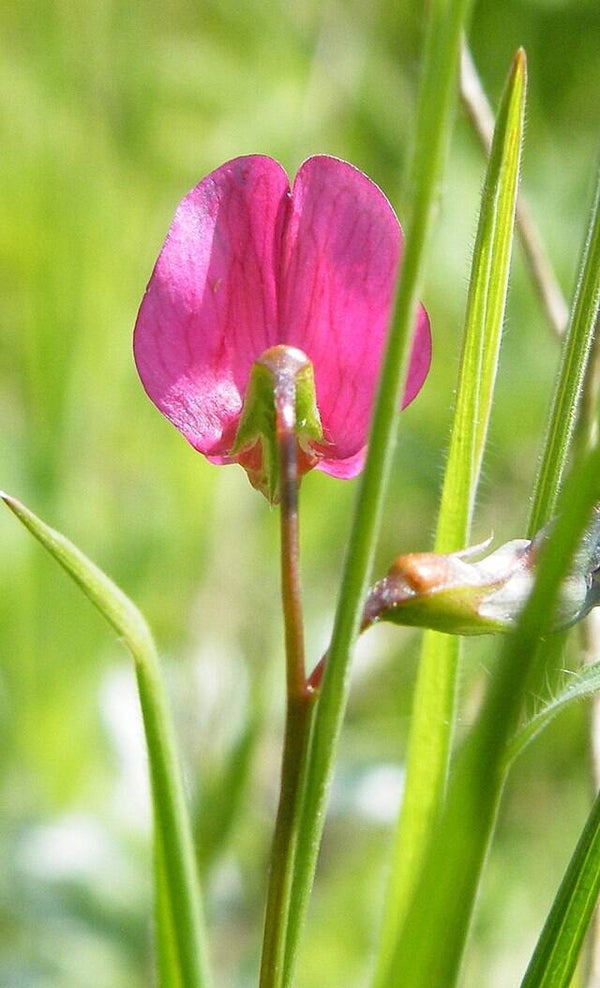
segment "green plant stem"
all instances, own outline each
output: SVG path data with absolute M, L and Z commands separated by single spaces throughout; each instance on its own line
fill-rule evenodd
M 502 100 L 484 188 L 470 284 L 455 412 L 441 501 L 435 547 L 436 552 L 451 552 L 468 544 L 471 521 L 491 411 L 506 295 L 519 171 L 525 97 L 526 67 L 524 52 L 519 51 L 515 58 Z M 444 801 L 455 721 L 460 638 L 427 631 L 424 637 L 413 704 L 406 760 L 406 782 L 395 839 L 386 898 L 376 980 L 378 987 L 397 983 L 391 965 L 431 835 Z
M 166 880 L 164 854 L 160 837 L 160 830 L 155 818 L 154 827 L 155 916 L 155 950 L 157 977 L 157 982 L 160 988 L 183 988 L 178 957 L 176 932 L 174 919 L 169 899 L 168 888 Z
M 299 542 L 297 444 L 295 416 L 295 392 L 283 375 L 275 384 L 275 392 L 280 501 L 281 588 L 285 633 L 287 700 L 285 735 L 282 761 L 280 795 L 271 855 L 260 978 L 260 988 L 278 988 L 282 983 L 287 929 L 303 775 L 314 702 L 317 695 L 306 683 L 305 669 L 303 619 L 299 565 Z
M 260 988 L 278 988 L 283 982 L 286 938 L 292 885 L 294 860 L 297 843 L 298 821 L 306 754 L 316 694 L 306 692 L 303 696 L 288 697 L 286 709 L 286 722 L 281 774 L 280 796 L 272 847 L 260 976 Z
M 500 662 L 481 713 L 457 758 L 451 777 L 446 806 L 429 844 L 426 862 L 407 913 L 406 923 L 393 960 L 394 983 L 405 988 L 449 988 L 456 983 L 468 932 L 481 872 L 490 843 L 505 777 L 505 757 L 508 738 L 514 733 L 535 666 L 543 660 L 538 645 L 551 614 L 574 551 L 579 544 L 600 491 L 600 448 L 596 448 L 569 477 L 561 500 L 564 510 L 560 512 L 548 543 L 543 547 L 534 587 L 515 632 L 504 644 Z
M 593 807 L 569 864 L 520 988 L 567 988 L 571 985 L 582 943 L 595 909 L 600 889 L 600 796 L 597 796 Z
M 600 326 L 600 321 L 597 316 L 595 335 L 585 377 L 579 414 L 576 426 L 574 446 L 581 454 L 590 449 L 598 440 L 598 399 L 600 376 L 600 341 L 598 337 Z M 591 766 L 591 780 L 593 791 L 597 792 L 600 786 L 600 694 L 597 690 L 591 699 L 589 725 L 589 750 Z M 600 651 L 600 629 L 596 615 L 590 615 L 579 627 L 579 647 L 587 665 L 586 674 L 590 669 L 590 664 L 595 663 Z M 590 981 L 594 978 L 600 981 L 600 910 L 596 909 L 595 917 L 589 933 L 587 946 Z
M 191 988 L 197 988 L 210 984 L 204 958 L 206 952 L 201 938 L 202 920 L 197 867 L 188 811 L 185 801 L 173 734 L 155 653 L 151 658 L 147 652 L 136 664 L 136 675 L 148 750 L 154 804 L 160 831 L 159 839 L 170 892 L 170 905 L 173 925 L 176 931 L 182 983 Z
M 299 486 L 296 461 L 297 443 L 295 429 L 284 427 L 280 416 L 281 425 L 278 431 L 280 462 L 280 530 L 281 552 L 281 589 L 285 634 L 287 693 L 289 697 L 302 697 L 306 691 L 304 635 L 299 558 L 300 553 L 299 542 L 298 490 Z
M 413 204 L 412 215 L 408 225 L 395 311 L 387 343 L 372 420 L 368 453 L 359 491 L 341 585 L 332 638 L 311 737 L 295 871 L 286 952 L 284 986 L 292 984 L 295 958 L 313 881 L 324 822 L 326 804 L 348 694 L 351 650 L 359 630 L 362 608 L 370 574 L 397 429 L 397 415 L 408 358 L 411 332 L 416 315 L 424 260 L 437 209 L 443 168 L 452 125 L 455 103 L 460 39 L 470 8 L 470 0 L 433 0 L 430 7 L 423 75 L 417 119 L 416 140 L 407 190 Z

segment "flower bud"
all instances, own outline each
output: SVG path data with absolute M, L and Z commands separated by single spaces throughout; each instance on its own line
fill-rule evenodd
M 485 555 L 490 542 L 449 554 L 417 553 L 398 557 L 385 577 L 371 589 L 363 614 L 363 629 L 380 620 L 428 628 L 452 634 L 473 635 L 510 631 L 514 626 L 530 594 L 535 578 L 540 547 L 547 540 L 550 526 L 546 526 L 532 540 L 516 539 Z M 581 619 L 600 602 L 600 507 L 596 507 L 590 524 L 575 555 L 571 569 L 561 586 L 556 611 L 549 631 L 561 630 Z

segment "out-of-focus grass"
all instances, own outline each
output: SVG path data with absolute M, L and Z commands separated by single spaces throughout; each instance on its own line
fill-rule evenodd
M 177 201 L 203 174 L 233 155 L 257 151 L 275 155 L 292 173 L 303 158 L 319 150 L 351 159 L 401 204 L 401 176 L 413 118 L 420 35 L 419 3 L 194 4 L 29 2 L 3 7 L 1 52 L 0 397 L 0 483 L 80 544 L 138 602 L 156 629 L 172 691 L 200 833 L 211 833 L 213 795 L 250 720 L 255 726 L 246 782 L 233 771 L 239 808 L 210 859 L 208 912 L 223 984 L 252 984 L 278 771 L 283 673 L 280 650 L 275 515 L 251 490 L 241 470 L 208 466 L 149 405 L 132 367 L 130 337 L 136 309 Z M 89 607 L 7 516 L 0 516 L 0 983 L 79 986 L 83 969 L 98 971 L 98 988 L 148 984 L 150 959 L 148 849 L 143 790 L 144 762 L 138 751 L 126 655 Z M 303 988 L 362 984 L 384 881 L 394 785 L 375 786 L 383 766 L 401 765 L 414 669 L 416 634 L 375 630 L 361 647 L 336 791 L 299 984 Z M 596 159 L 599 15 L 596 2 L 476 4 L 472 48 L 494 98 L 518 44 L 529 56 L 530 96 L 523 182 L 565 290 L 569 294 Z M 584 710 L 571 714 L 527 755 L 510 789 L 481 906 L 469 979 L 491 987 L 515 982 L 584 814 L 587 797 Z M 378 559 L 381 570 L 397 552 L 429 548 L 447 439 L 470 254 L 484 166 L 474 137 L 459 120 L 425 292 L 436 341 L 431 378 L 416 404 L 406 412 Z M 476 537 L 521 535 L 557 353 L 517 254 L 483 492 L 475 523 Z M 315 661 L 326 640 L 354 487 L 313 474 L 304 482 L 302 516 L 309 646 Z M 478 683 L 493 670 L 493 647 L 485 641 L 469 647 L 464 686 L 465 718 L 477 700 Z

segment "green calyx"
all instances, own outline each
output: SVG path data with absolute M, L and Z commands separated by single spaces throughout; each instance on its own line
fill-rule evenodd
M 231 454 L 246 470 L 252 484 L 272 503 L 278 502 L 280 493 L 281 444 L 291 433 L 295 436 L 297 447 L 296 461 L 298 477 L 315 465 L 320 456 L 311 444 L 323 442 L 323 432 L 316 400 L 313 366 L 307 356 L 297 348 L 280 345 L 268 349 L 253 365 Z

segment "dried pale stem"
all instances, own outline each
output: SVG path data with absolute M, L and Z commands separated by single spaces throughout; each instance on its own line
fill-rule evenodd
M 568 319 L 569 309 L 559 285 L 550 261 L 547 255 L 527 201 L 521 191 L 517 204 L 516 215 L 517 226 L 525 257 L 535 286 L 548 321 L 555 332 L 560 336 L 564 332 Z M 477 70 L 468 47 L 463 43 L 461 54 L 460 88 L 462 101 L 475 131 L 486 153 L 490 151 L 494 127 L 494 115 L 482 86 Z
M 282 760 L 280 796 L 272 848 L 259 988 L 277 988 L 282 984 L 287 927 L 305 759 L 316 693 L 306 681 L 305 672 L 303 621 L 299 567 L 299 543 L 297 445 L 295 426 L 295 393 L 284 379 L 276 384 L 276 402 L 280 489 L 281 585 L 285 633 L 287 697 L 285 737 Z

